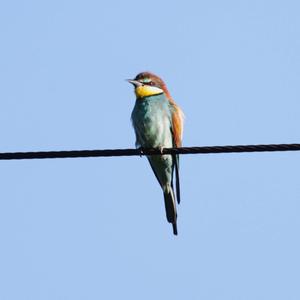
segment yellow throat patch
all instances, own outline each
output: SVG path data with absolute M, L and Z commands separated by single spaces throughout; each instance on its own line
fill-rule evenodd
M 135 92 L 137 98 L 142 98 L 159 94 L 163 93 L 163 90 L 157 87 L 147 85 L 144 85 L 136 87 Z

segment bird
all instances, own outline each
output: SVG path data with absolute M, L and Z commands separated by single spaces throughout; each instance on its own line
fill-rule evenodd
M 184 115 L 182 110 L 175 102 L 171 96 L 164 81 L 158 76 L 150 72 L 141 72 L 133 79 L 126 80 L 133 85 L 136 98 L 134 107 L 131 115 L 131 119 L 136 138 L 135 146 L 140 149 L 147 148 L 159 148 L 162 154 L 163 148 L 181 147 L 182 143 Z M 179 155 L 153 155 L 147 157 L 151 167 L 163 191 L 165 208 L 167 221 L 172 224 L 174 236 L 178 234 L 177 225 L 177 219 L 176 198 L 179 205 L 180 202 L 179 164 Z M 176 180 L 176 197 L 174 190 L 174 172 Z

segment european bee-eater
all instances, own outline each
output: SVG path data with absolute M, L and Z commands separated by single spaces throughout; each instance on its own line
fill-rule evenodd
M 128 81 L 135 87 L 136 102 L 131 117 L 136 136 L 136 147 L 145 148 L 158 148 L 162 150 L 163 148 L 180 147 L 182 142 L 183 122 L 183 112 L 176 104 L 172 98 L 163 80 L 157 76 L 149 72 L 142 72 L 133 79 Z M 179 162 L 179 155 L 153 155 L 147 157 L 154 173 L 163 191 L 167 221 L 173 225 L 173 233 L 177 236 L 177 217 L 175 195 L 173 185 L 173 175 L 175 170 L 176 180 L 176 190 L 177 202 L 180 203 L 179 172 L 178 174 Z

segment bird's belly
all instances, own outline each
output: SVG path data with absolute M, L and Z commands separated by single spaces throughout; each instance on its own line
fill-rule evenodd
M 170 119 L 166 116 L 153 116 L 149 117 L 145 117 L 143 121 L 143 125 L 141 129 L 140 135 L 142 140 L 140 141 L 142 147 L 172 147 L 172 136 L 170 128 Z

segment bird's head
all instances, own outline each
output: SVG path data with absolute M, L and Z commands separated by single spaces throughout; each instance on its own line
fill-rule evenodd
M 160 94 L 165 93 L 167 97 L 170 97 L 169 93 L 165 84 L 161 78 L 154 74 L 149 72 L 142 72 L 137 75 L 134 79 L 130 79 L 128 80 L 127 81 L 134 85 L 136 97 L 138 98 L 142 98 L 146 97 Z

